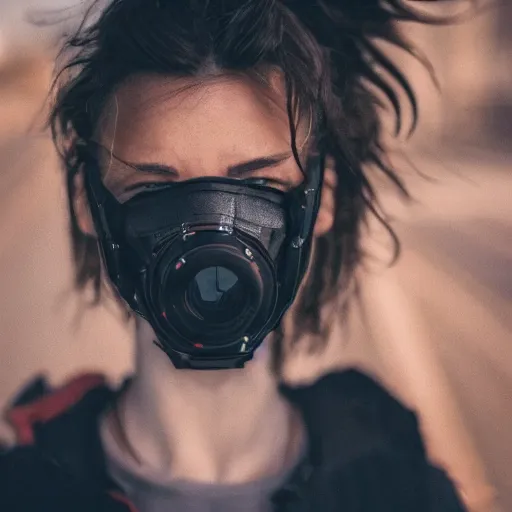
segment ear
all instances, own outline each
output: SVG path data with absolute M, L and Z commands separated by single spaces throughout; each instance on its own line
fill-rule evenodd
M 335 209 L 335 192 L 337 184 L 337 176 L 335 170 L 334 161 L 331 157 L 327 157 L 325 161 L 324 180 L 321 195 L 321 201 L 314 230 L 314 236 L 319 237 L 324 235 L 333 228 Z
M 82 233 L 89 236 L 96 237 L 96 233 L 90 210 L 86 192 L 83 173 L 84 172 L 83 167 L 76 175 L 74 179 L 75 187 L 73 201 L 73 205 L 76 216 L 78 226 Z

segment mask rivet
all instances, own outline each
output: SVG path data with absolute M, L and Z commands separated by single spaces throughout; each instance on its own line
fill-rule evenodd
M 240 352 L 245 352 L 247 348 L 247 343 L 249 342 L 249 338 L 248 336 L 244 336 L 242 339 L 242 343 L 241 345 Z
M 183 241 L 185 241 L 190 237 L 196 234 L 195 232 L 191 231 L 192 232 L 188 232 L 184 233 L 182 237 Z
M 296 237 L 292 242 L 292 247 L 295 248 L 301 248 L 304 243 L 305 241 L 306 240 L 300 237 Z
M 186 264 L 186 260 L 184 258 L 180 258 L 176 264 L 175 269 L 175 270 L 179 270 L 181 268 Z
M 253 255 L 252 251 L 248 248 L 245 249 L 245 254 L 248 258 L 252 260 L 253 259 Z
M 230 234 L 234 233 L 233 232 L 233 228 L 231 226 L 227 225 L 220 225 L 218 229 L 219 231 L 224 232 Z

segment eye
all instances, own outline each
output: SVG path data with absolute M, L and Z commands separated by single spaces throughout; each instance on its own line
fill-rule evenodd
M 166 184 L 167 183 L 155 182 L 151 182 L 145 183 L 143 182 L 126 188 L 125 191 L 128 192 L 137 192 L 150 189 L 155 189 L 162 186 Z
M 244 183 L 252 184 L 256 185 L 267 186 L 272 180 L 262 177 L 255 177 L 251 178 L 243 179 Z
M 157 189 L 168 184 L 169 182 L 144 182 L 138 183 L 127 187 L 121 192 L 115 194 L 117 199 L 121 204 L 133 198 L 141 193 L 148 191 Z
M 242 181 L 247 184 L 254 185 L 269 187 L 284 191 L 290 188 L 290 184 L 280 180 L 264 177 L 250 177 L 252 178 L 247 178 Z

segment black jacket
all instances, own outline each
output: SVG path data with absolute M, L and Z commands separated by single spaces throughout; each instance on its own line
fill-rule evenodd
M 276 512 L 463 512 L 463 508 L 451 483 L 442 471 L 431 466 L 427 462 L 415 415 L 405 408 L 370 378 L 353 370 L 328 375 L 309 387 L 294 388 L 282 387 L 282 393 L 302 411 L 309 437 L 309 454 L 286 485 L 276 493 L 273 500 Z M 8 412 L 8 418 L 17 430 L 20 445 L 0 454 L 0 511 L 5 512 L 103 512 L 134 512 L 135 508 L 108 477 L 98 429 L 99 415 L 116 399 L 117 393 L 106 386 L 101 377 L 88 375 L 79 378 L 57 391 L 49 392 L 43 380 L 38 380 L 17 401 L 15 407 Z

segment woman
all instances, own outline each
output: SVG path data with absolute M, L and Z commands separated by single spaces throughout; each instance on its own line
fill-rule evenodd
M 370 379 L 354 371 L 330 374 L 312 385 L 294 389 L 278 383 L 283 358 L 306 338 L 312 346 L 323 344 L 342 291 L 347 289 L 360 258 L 359 233 L 368 212 L 376 214 L 373 191 L 364 168 L 370 164 L 383 172 L 405 193 L 393 171 L 385 165 L 377 109 L 379 88 L 401 115 L 397 95 L 384 77 L 391 75 L 416 104 L 406 80 L 372 41 L 375 36 L 406 48 L 391 25 L 397 19 L 420 19 L 397 1 L 299 1 L 114 0 L 94 23 L 87 18 L 65 47 L 73 54 L 56 83 L 57 95 L 50 123 L 66 169 L 78 288 L 92 283 L 99 299 L 103 283 L 102 264 L 114 292 L 136 319 L 136 373 L 121 391 L 111 391 L 96 377 L 82 377 L 56 393 L 34 388 L 22 395 L 9 417 L 17 429 L 21 447 L 4 454 L 3 499 L 15 499 L 17 507 L 43 506 L 43 510 L 237 510 L 458 511 L 463 509 L 446 475 L 428 465 L 414 416 Z

